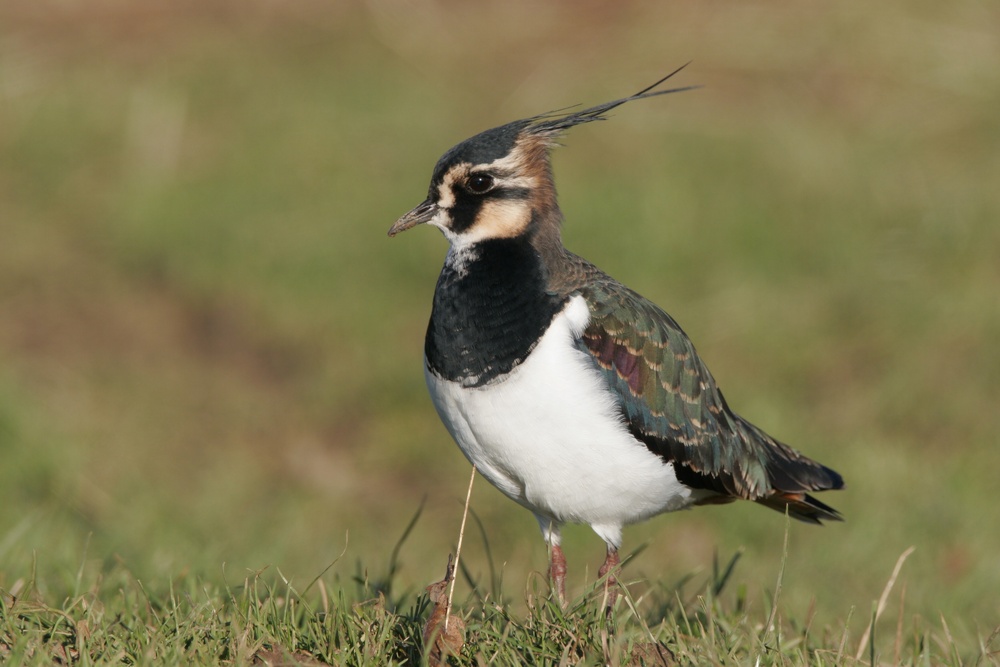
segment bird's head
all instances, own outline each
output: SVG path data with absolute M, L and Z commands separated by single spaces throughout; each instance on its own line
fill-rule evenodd
M 694 86 L 653 91 L 661 84 L 683 68 L 679 69 L 632 96 L 574 112 L 556 111 L 509 123 L 480 133 L 454 146 L 441 157 L 434 169 L 427 198 L 419 205 L 398 219 L 388 232 L 391 237 L 424 222 L 440 228 L 453 245 L 467 245 L 489 239 L 515 237 L 545 226 L 557 235 L 560 219 L 549 156 L 550 151 L 565 131 L 579 124 L 605 119 L 608 111 L 633 100 L 687 90 Z

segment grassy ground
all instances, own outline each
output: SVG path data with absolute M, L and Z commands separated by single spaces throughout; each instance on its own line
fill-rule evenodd
M 441 577 L 456 536 L 468 469 L 425 398 L 420 363 L 423 330 L 445 243 L 432 229 L 386 240 L 390 222 L 423 198 L 432 166 L 443 150 L 476 131 L 549 109 L 621 97 L 691 59 L 679 82 L 705 88 L 620 109 L 610 122 L 577 129 L 554 156 L 569 246 L 667 308 L 686 327 L 738 412 L 843 473 L 849 490 L 823 499 L 846 514 L 842 526 L 790 526 L 786 556 L 783 519 L 754 506 L 711 508 L 659 518 L 626 531 L 626 548 L 640 550 L 624 570 L 637 609 L 623 605 L 609 627 L 589 604 L 566 617 L 540 600 L 546 556 L 532 518 L 484 484 L 477 485 L 457 600 L 469 627 L 463 661 L 628 662 L 634 644 L 662 640 L 682 663 L 851 664 L 894 564 L 912 546 L 863 663 L 968 664 L 999 661 L 1000 507 L 995 501 L 1000 415 L 1000 151 L 1000 14 L 990 3 L 701 4 L 671 8 L 632 3 L 471 6 L 457 3 L 174 3 L 169 9 L 103 1 L 83 4 L 8 2 L 0 9 L 0 660 L 77 663 L 249 661 L 263 646 L 329 662 L 418 662 L 425 585 Z M 581 527 L 566 535 L 572 594 L 584 601 L 603 547 Z M 723 587 L 718 574 L 736 553 L 743 554 Z

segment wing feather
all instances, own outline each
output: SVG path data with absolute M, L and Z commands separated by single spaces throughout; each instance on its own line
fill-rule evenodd
M 591 276 L 577 291 L 587 300 L 592 316 L 577 345 L 591 356 L 619 400 L 624 419 L 633 435 L 664 460 L 674 463 L 680 481 L 693 487 L 707 489 L 726 497 L 753 500 L 808 521 L 840 518 L 836 511 L 808 496 L 806 492 L 843 487 L 840 475 L 778 441 L 730 410 L 713 377 L 676 321 L 651 302 L 606 276 Z

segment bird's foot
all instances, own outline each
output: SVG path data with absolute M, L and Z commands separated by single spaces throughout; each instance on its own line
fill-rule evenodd
M 609 611 L 614 607 L 618 594 L 618 581 L 616 577 L 616 573 L 620 564 L 620 560 L 616 549 L 609 549 L 605 560 L 598 572 L 598 577 L 603 583 L 606 610 Z

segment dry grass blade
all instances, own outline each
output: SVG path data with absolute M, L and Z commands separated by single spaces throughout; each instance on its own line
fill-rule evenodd
M 784 569 L 788 554 L 788 547 L 790 524 L 790 519 L 786 509 L 784 540 L 781 560 L 772 603 L 772 607 L 767 620 L 762 640 L 762 644 L 766 645 L 767 640 L 771 632 L 774 627 L 782 585 Z
M 897 620 L 897 625 L 895 642 L 894 647 L 894 664 L 900 664 L 900 659 L 903 636 L 903 625 L 905 604 L 906 586 L 904 581 L 900 594 L 899 611 L 899 616 Z
M 457 568 L 460 561 L 461 552 L 466 523 L 468 515 L 473 485 L 476 474 L 476 466 L 473 464 L 467 491 L 456 549 L 455 566 Z M 444 623 L 444 627 L 445 633 L 447 633 L 451 610 L 455 584 L 455 577 L 452 576 L 447 600 L 446 613 Z
M 855 658 L 856 660 L 860 660 L 864 652 L 871 635 L 874 625 L 878 620 L 883 612 L 890 594 L 903 564 L 915 548 L 911 546 L 901 554 L 897 561 L 879 600 L 871 625 L 865 630 L 858 647 Z

